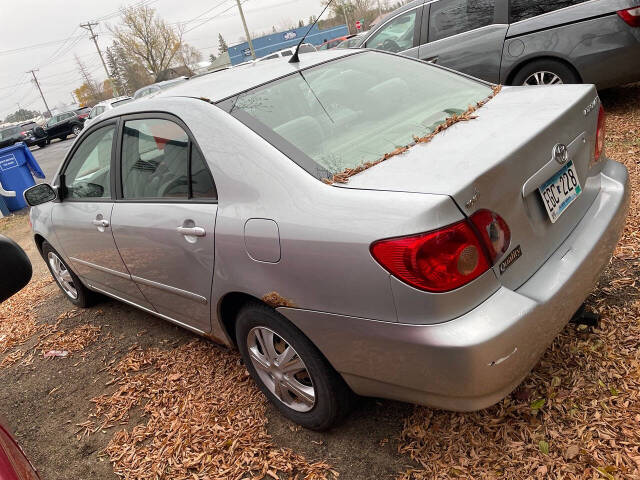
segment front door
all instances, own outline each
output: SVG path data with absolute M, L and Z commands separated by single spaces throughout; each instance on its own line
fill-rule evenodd
M 507 7 L 504 0 L 442 0 L 429 5 L 429 16 L 423 20 L 423 40 L 428 37 L 428 43 L 420 44 L 418 56 L 422 60 L 429 61 L 490 82 L 498 83 L 504 41 L 508 27 L 506 16 Z
M 200 331 L 210 331 L 211 311 L 210 304 L 214 265 L 214 234 L 217 209 L 217 195 L 213 180 L 204 158 L 179 121 L 169 116 L 157 115 L 153 118 L 136 115 L 125 119 L 123 127 L 119 193 L 112 214 L 113 235 L 119 251 L 133 279 L 158 312 L 173 320 Z
M 55 235 L 64 253 L 75 271 L 83 281 L 94 287 L 145 307 L 151 307 L 132 280 L 118 252 L 113 238 L 111 226 L 111 217 L 114 204 L 112 199 L 111 176 L 112 154 L 115 143 L 116 123 L 112 123 L 95 130 L 87 135 L 72 153 L 62 172 L 60 183 L 64 182 L 65 191 L 62 202 L 54 204 L 52 211 L 52 222 L 55 227 Z

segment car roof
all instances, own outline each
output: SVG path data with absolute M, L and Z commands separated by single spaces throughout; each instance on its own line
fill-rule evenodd
M 94 108 L 98 106 L 108 106 L 116 102 L 132 98 L 133 97 L 125 96 L 119 96 L 121 97 L 116 97 L 102 101 L 97 104 L 92 108 Z
M 289 63 L 290 57 L 283 57 L 264 62 L 255 62 L 242 68 L 235 67 L 212 74 L 206 74 L 179 84 L 159 94 L 154 98 L 183 96 L 198 98 L 204 97 L 214 102 L 220 101 L 269 82 L 307 68 L 346 56 L 361 53 L 361 51 L 344 49 L 339 51 L 331 50 L 319 52 L 312 52 L 300 54 L 300 63 Z

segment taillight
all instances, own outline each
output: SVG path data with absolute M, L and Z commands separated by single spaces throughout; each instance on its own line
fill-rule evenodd
M 470 217 L 470 219 L 478 231 L 488 251 L 492 265 L 505 253 L 509 247 L 511 238 L 510 230 L 504 219 L 497 214 L 488 210 L 479 210 Z
M 636 6 L 628 9 L 617 11 L 618 15 L 629 25 L 633 27 L 640 27 L 640 6 Z
M 600 106 L 597 124 L 596 139 L 595 149 L 594 154 L 594 162 L 599 161 L 602 155 L 604 150 L 606 130 L 606 115 L 603 107 Z
M 498 215 L 487 210 L 480 210 L 470 218 L 431 232 L 415 235 L 381 240 L 373 243 L 370 248 L 372 256 L 393 275 L 405 282 L 421 290 L 439 293 L 450 291 L 465 285 L 489 270 L 495 262 L 507 249 L 510 241 L 510 233 L 505 221 Z

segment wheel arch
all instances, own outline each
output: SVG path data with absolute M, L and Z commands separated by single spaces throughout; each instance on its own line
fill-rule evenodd
M 43 236 L 38 233 L 37 232 L 34 236 L 34 241 L 39 252 L 42 257 L 42 253 L 43 255 L 42 246 L 43 244 L 46 240 Z
M 235 333 L 235 324 L 238 314 L 242 307 L 250 303 L 260 303 L 266 305 L 262 300 L 250 294 L 237 291 L 233 291 L 225 294 L 218 302 L 218 323 L 232 346 L 237 347 L 237 341 Z
M 548 60 L 560 62 L 573 71 L 580 83 L 584 82 L 582 76 L 576 67 L 572 63 L 572 62 L 562 56 L 550 54 L 538 54 L 522 59 L 517 63 L 510 67 L 510 69 L 505 77 L 504 84 L 511 85 L 515 76 L 525 67 L 535 61 Z

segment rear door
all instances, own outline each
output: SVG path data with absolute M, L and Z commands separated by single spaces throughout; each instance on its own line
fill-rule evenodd
M 179 323 L 200 331 L 210 331 L 210 304 L 214 265 L 214 233 L 217 210 L 217 194 L 213 180 L 201 151 L 187 132 L 186 126 L 175 117 L 161 114 L 139 114 L 125 117 L 122 127 L 118 180 L 118 197 L 112 213 L 113 234 L 119 251 L 133 279 L 158 312 Z
M 59 183 L 64 186 L 66 191 L 61 202 L 54 204 L 52 210 L 52 221 L 57 239 L 74 270 L 85 282 L 106 292 L 149 308 L 149 304 L 133 282 L 115 246 L 110 223 L 113 206 L 112 193 L 113 189 L 111 176 L 117 124 L 115 121 L 93 130 L 75 147 L 62 170 Z
M 424 8 L 422 4 L 411 9 L 404 11 L 393 17 L 375 30 L 364 43 L 363 47 L 403 54 L 410 57 L 417 58 L 423 12 Z
M 423 22 L 421 40 L 423 44 L 419 47 L 419 58 L 498 84 L 504 42 L 508 27 L 508 0 L 440 0 L 429 5 Z

